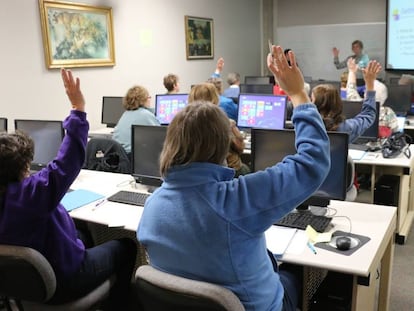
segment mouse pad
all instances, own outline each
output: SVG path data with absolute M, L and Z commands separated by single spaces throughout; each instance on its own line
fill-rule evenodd
M 348 256 L 351 255 L 357 250 L 369 241 L 370 239 L 369 237 L 342 231 L 337 231 L 333 232 L 332 237 L 330 242 L 323 242 L 317 243 L 313 246 L 317 247 L 338 253 L 344 255 Z M 345 251 L 337 249 L 336 244 L 336 239 L 341 236 L 346 236 L 350 238 L 351 238 L 351 247 L 350 249 Z

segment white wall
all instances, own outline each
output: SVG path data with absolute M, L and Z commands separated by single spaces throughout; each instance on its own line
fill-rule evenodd
M 88 117 L 92 129 L 100 127 L 101 101 L 103 95 L 123 96 L 130 86 L 140 84 L 148 88 L 152 95 L 165 92 L 162 83 L 163 76 L 170 72 L 180 75 L 182 92 L 187 92 L 192 84 L 205 81 L 214 69 L 218 57 L 223 56 L 225 60 L 224 76 L 230 71 L 238 71 L 242 75 L 260 75 L 260 45 L 261 41 L 260 0 L 177 0 L 173 1 L 157 0 L 80 0 L 75 2 L 96 5 L 111 6 L 113 10 L 116 66 L 112 67 L 77 68 L 72 71 L 81 78 L 81 84 L 87 103 Z M 9 130 L 13 125 L 13 120 L 17 118 L 26 118 L 60 120 L 66 116 L 70 108 L 60 78 L 58 69 L 49 70 L 45 67 L 38 0 L 13 0 L 4 3 L 0 12 L 0 37 L 2 41 L 0 52 L 2 76 L 0 87 L 1 97 L 0 116 L 9 118 Z M 215 56 L 213 60 L 186 60 L 184 22 L 184 15 L 214 18 Z M 143 33 L 150 33 L 150 44 L 140 39 Z

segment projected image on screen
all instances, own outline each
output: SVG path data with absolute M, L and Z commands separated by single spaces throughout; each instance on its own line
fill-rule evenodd
M 286 118 L 286 110 L 287 98 L 286 96 L 270 95 L 240 94 L 238 108 L 238 117 L 237 126 L 243 128 L 281 129 L 283 130 Z
M 183 109 L 188 103 L 188 94 L 162 94 L 156 95 L 155 112 L 156 117 L 162 125 L 168 125 L 179 111 Z
M 252 163 L 254 171 L 263 170 L 280 162 L 288 155 L 292 155 L 296 154 L 295 143 L 295 132 L 292 130 L 274 130 L 252 129 Z M 348 151 L 348 136 L 346 133 L 334 132 L 329 132 L 331 160 L 331 167 L 327 177 L 321 186 L 313 195 L 310 201 L 319 201 L 315 198 L 321 198 L 322 206 L 328 203 L 330 199 L 344 200 L 346 196 L 346 174 Z
M 26 133 L 33 139 L 35 147 L 34 158 L 31 167 L 34 170 L 40 169 L 46 166 L 49 162 L 55 158 L 60 147 L 64 133 L 62 123 L 61 121 L 28 120 L 15 120 L 15 128 Z

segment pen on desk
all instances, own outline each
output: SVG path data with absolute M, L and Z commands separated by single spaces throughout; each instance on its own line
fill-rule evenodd
M 316 250 L 312 244 L 312 243 L 308 241 L 307 244 L 307 245 L 312 252 L 316 255 L 317 254 Z
M 94 210 L 101 205 L 106 202 L 106 199 L 103 199 L 97 202 L 92 210 Z

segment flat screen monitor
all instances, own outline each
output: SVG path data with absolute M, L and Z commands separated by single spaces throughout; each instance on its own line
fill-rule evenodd
M 271 84 L 241 84 L 240 87 L 240 93 L 244 93 L 244 94 L 248 93 L 253 94 L 273 94 L 273 85 Z
M 247 84 L 270 84 L 270 78 L 267 76 L 245 76 L 244 83 Z
M 379 135 L 379 117 L 380 103 L 376 101 L 376 117 L 374 123 L 367 129 L 365 131 L 360 137 L 361 139 L 376 141 Z M 361 112 L 363 101 L 354 101 L 342 100 L 343 106 L 343 114 L 347 120 L 354 117 Z
M 340 132 L 328 132 L 330 144 L 331 167 L 327 177 L 318 190 L 307 200 L 303 203 L 301 207 L 312 205 L 321 206 L 323 207 L 328 205 L 330 200 L 345 200 L 347 184 L 347 169 L 348 147 L 348 134 Z M 274 130 L 252 129 L 252 165 L 254 171 L 263 170 L 280 162 L 288 155 L 292 155 L 296 154 L 295 141 L 295 130 Z
M 156 96 L 155 109 L 155 113 L 156 117 L 162 125 L 168 125 L 179 111 L 183 109 L 188 103 L 188 94 L 158 94 Z
M 0 118 L 0 132 L 7 132 L 8 128 L 7 118 Z
M 123 101 L 123 97 L 105 96 L 102 99 L 102 108 L 101 123 L 107 125 L 107 127 L 111 127 L 112 128 L 116 126 L 123 113 L 125 110 L 122 103 Z
M 315 87 L 322 84 L 329 84 L 333 85 L 337 90 L 338 88 L 338 92 L 340 92 L 341 87 L 341 83 L 340 81 L 322 80 L 314 80 L 310 82 L 309 81 L 310 86 L 310 90 L 312 91 L 314 87 Z
M 15 129 L 24 132 L 32 138 L 34 142 L 34 157 L 31 165 L 31 169 L 36 171 L 41 169 L 47 165 L 52 160 L 56 157 L 64 136 L 62 121 L 34 120 L 17 120 L 15 122 Z
M 287 96 L 273 95 L 243 94 L 239 94 L 239 98 L 238 111 L 237 126 L 241 128 L 251 128 L 274 129 L 284 129 L 286 118 Z
M 166 134 L 167 126 L 132 125 L 132 174 L 136 181 L 149 187 L 149 191 L 153 191 L 154 189 L 162 184 L 159 162 L 159 157 L 162 150 Z
M 411 109 L 411 102 L 412 90 L 411 85 L 388 85 L 388 96 L 384 104 L 386 106 L 392 108 L 397 115 L 406 115 Z

